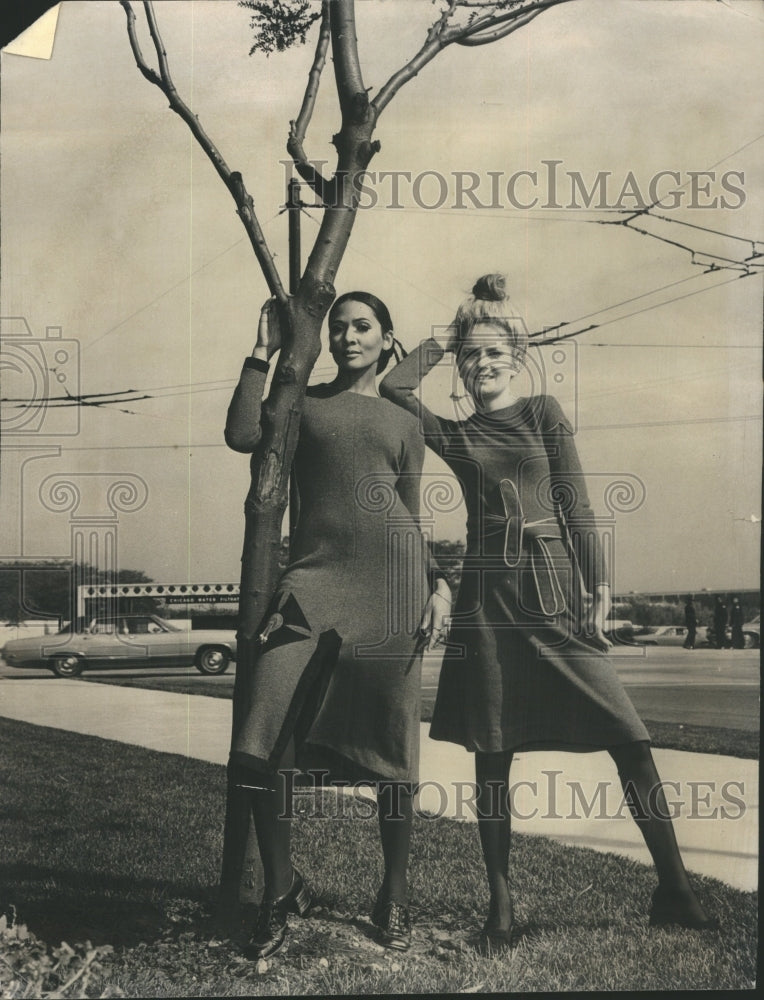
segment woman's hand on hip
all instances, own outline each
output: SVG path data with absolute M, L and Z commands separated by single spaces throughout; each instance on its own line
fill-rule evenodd
M 583 621 L 583 630 L 585 638 L 602 651 L 607 652 L 613 645 L 605 632 L 605 626 L 611 607 L 610 589 L 608 584 L 600 584 L 595 589 L 593 602 Z
M 611 649 L 613 644 L 601 628 L 590 622 L 586 622 L 584 626 L 584 638 L 591 643 L 602 652 L 607 652 Z
M 451 601 L 450 588 L 441 580 L 435 590 L 431 593 L 425 606 L 420 625 L 420 631 L 422 635 L 428 638 L 427 648 L 430 652 L 447 639 L 450 621 Z

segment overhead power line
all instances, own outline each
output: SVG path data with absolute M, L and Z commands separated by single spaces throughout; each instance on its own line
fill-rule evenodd
M 697 424 L 731 423 L 761 421 L 762 415 L 738 415 L 740 416 L 704 417 L 677 420 L 653 421 L 642 421 L 630 423 L 614 424 L 580 425 L 579 431 L 591 431 L 639 428 L 650 426 L 677 426 Z M 227 445 L 222 442 L 211 442 L 209 443 L 175 444 L 163 444 L 145 445 L 137 444 L 114 446 L 82 446 L 66 447 L 66 452 L 87 452 L 141 450 L 149 451 L 154 450 L 171 450 L 187 452 L 203 449 L 227 449 Z
M 647 312 L 675 302 L 684 300 L 745 278 L 753 276 L 753 272 L 738 275 L 729 279 L 684 295 L 676 296 L 662 302 L 642 308 L 604 322 L 591 324 L 583 329 L 565 333 L 537 342 L 536 346 L 542 346 L 546 344 L 553 344 L 577 336 L 595 329 L 599 329 L 612 324 Z M 534 337 L 544 337 L 544 331 L 530 335 Z

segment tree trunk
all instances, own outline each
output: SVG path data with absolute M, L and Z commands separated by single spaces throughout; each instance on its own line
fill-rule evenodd
M 300 335 L 295 332 L 294 315 L 300 315 L 295 299 L 290 301 L 281 316 L 282 355 L 261 414 L 262 438 L 252 460 L 252 479 L 245 505 L 245 527 L 241 569 L 236 673 L 233 696 L 232 734 L 236 733 L 250 703 L 251 668 L 259 650 L 257 630 L 278 580 L 278 565 L 283 517 L 287 505 L 289 473 L 295 449 L 305 385 L 320 350 L 320 328 L 323 315 L 301 319 Z M 251 814 L 251 797 L 249 791 L 236 787 L 229 769 L 227 785 L 223 854 L 217 922 L 221 930 L 234 931 L 238 928 L 240 908 L 259 902 L 263 887 L 262 869 Z M 288 360 L 296 342 L 307 342 L 309 349 L 303 353 L 305 371 L 298 374 Z
M 280 312 L 282 347 L 267 400 L 263 405 L 261 419 L 262 437 L 252 462 L 252 481 L 245 505 L 245 523 L 239 611 L 239 634 L 233 710 L 234 732 L 248 706 L 252 663 L 258 651 L 257 631 L 278 580 L 278 562 L 283 516 L 287 505 L 289 476 L 297 444 L 302 405 L 309 376 L 320 352 L 320 328 L 335 296 L 333 281 L 347 245 L 357 213 L 358 196 L 355 178 L 365 169 L 375 149 L 370 139 L 374 123 L 365 91 L 359 94 L 353 107 L 354 117 L 334 139 L 338 149 L 338 168 L 332 187 L 333 201 L 326 209 L 320 230 L 297 291 Z M 250 793 L 236 787 L 228 777 L 222 868 L 217 923 L 222 929 L 236 929 L 241 905 L 257 902 L 262 891 L 262 873 L 251 816 Z

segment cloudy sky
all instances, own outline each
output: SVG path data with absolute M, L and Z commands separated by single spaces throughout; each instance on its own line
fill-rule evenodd
M 758 0 L 574 0 L 535 19 L 529 27 L 490 47 L 449 49 L 401 91 L 380 119 L 370 192 L 337 281 L 338 291 L 365 287 L 387 300 L 402 342 L 409 347 L 448 319 L 478 274 L 501 269 L 532 332 L 565 322 L 570 332 L 597 324 L 559 349 L 541 347 L 531 358 L 534 388 L 555 392 L 578 423 L 578 442 L 596 508 L 605 516 L 607 485 L 624 478 L 644 498 L 638 509 L 616 517 L 618 591 L 757 587 L 760 503 L 762 278 L 746 274 L 744 259 L 764 250 L 763 116 L 761 108 L 764 10 Z M 4 345 L 3 397 L 66 390 L 92 394 L 131 390 L 151 398 L 80 409 L 36 406 L 34 420 L 5 404 L 1 462 L 5 518 L 0 555 L 70 555 L 70 513 L 49 500 L 52 477 L 73 479 L 93 496 L 74 514 L 96 520 L 106 484 L 124 478 L 146 490 L 142 509 L 119 514 L 119 565 L 147 571 L 156 581 L 237 581 L 249 463 L 222 444 L 225 410 L 244 355 L 250 352 L 265 287 L 227 191 L 164 98 L 135 68 L 118 2 L 61 3 L 51 58 L 2 53 L 2 301 Z M 194 109 L 230 165 L 243 173 L 280 266 L 287 270 L 284 148 L 289 121 L 298 111 L 313 45 L 281 55 L 249 57 L 248 15 L 231 0 L 158 1 L 157 13 L 178 90 Z M 420 44 L 435 8 L 423 2 L 364 0 L 358 4 L 358 35 L 366 85 L 376 90 Z M 328 65 L 307 145 L 309 156 L 330 159 L 338 117 Z M 446 368 L 426 385 L 428 402 L 448 413 L 451 376 Z M 463 534 L 463 508 L 436 518 L 436 538 Z M 625 226 L 625 212 L 658 194 L 663 206 Z M 303 246 L 309 246 L 320 210 L 303 215 Z M 331 361 L 323 353 L 316 379 L 326 379 Z M 378 172 L 396 172 L 399 198 L 392 202 L 392 179 Z M 445 470 L 432 458 L 426 475 L 442 476 Z M 580 186 L 596 193 L 588 210 Z M 473 185 L 475 201 L 459 191 Z

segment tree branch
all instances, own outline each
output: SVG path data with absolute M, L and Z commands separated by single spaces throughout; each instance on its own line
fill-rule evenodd
M 354 11 L 354 0 L 330 0 L 330 21 L 334 70 L 343 124 L 359 123 L 365 120 L 368 112 L 368 102 L 358 55 Z
M 448 22 L 457 7 L 465 5 L 457 0 L 451 0 L 448 8 L 428 32 L 425 43 L 410 61 L 390 77 L 370 104 L 377 117 L 402 86 L 411 79 L 444 48 L 454 43 L 469 45 L 485 44 L 504 37 L 526 24 L 545 9 L 571 0 L 540 0 L 525 7 L 512 9 L 503 13 L 480 16 L 468 25 L 448 27 Z M 490 32 L 472 41 L 471 37 L 483 32 Z M 473 6 L 487 6 L 481 3 Z
M 428 34 L 428 39 L 422 47 L 409 62 L 390 77 L 371 102 L 372 107 L 377 118 L 402 86 L 418 74 L 421 69 L 428 63 L 444 48 L 451 42 L 445 39 L 443 33 L 435 32 L 431 30 Z
M 151 0 L 143 0 L 151 36 L 156 51 L 160 69 L 159 75 L 146 63 L 137 40 L 135 15 L 130 0 L 120 0 L 127 17 L 128 36 L 138 68 L 147 79 L 161 90 L 168 99 L 170 108 L 182 118 L 226 185 L 237 206 L 237 212 L 246 230 L 271 294 L 282 302 L 286 302 L 287 296 L 255 212 L 253 199 L 247 191 L 240 173 L 231 171 L 221 154 L 201 125 L 198 118 L 178 95 L 169 70 L 166 52 L 160 36 Z
M 525 16 L 509 22 L 492 30 L 485 30 L 475 34 L 459 39 L 457 43 L 463 46 L 477 46 L 491 43 L 507 36 L 527 24 L 541 13 L 543 9 L 536 9 L 536 10 L 526 13 Z
M 482 41 L 470 42 L 471 37 L 488 30 L 510 22 L 521 21 L 518 27 L 522 26 L 544 10 L 571 0 L 538 0 L 538 2 L 532 3 L 527 6 L 510 10 L 500 14 L 484 15 L 461 29 L 452 29 L 455 37 L 448 39 L 463 45 L 482 44 L 495 40 L 511 33 L 511 31 L 493 34 Z
M 313 62 L 309 74 L 301 108 L 296 120 L 290 121 L 290 132 L 287 142 L 287 151 L 294 161 L 297 170 L 301 177 L 308 182 L 317 195 L 326 203 L 328 201 L 330 184 L 306 157 L 303 144 L 315 105 L 321 74 L 325 64 L 327 52 L 331 36 L 330 21 L 330 0 L 323 0 L 320 30 Z
M 149 67 L 144 58 L 138 42 L 136 30 L 136 18 L 135 13 L 129 0 L 121 0 L 124 9 L 127 17 L 127 28 L 130 44 L 138 67 L 142 74 L 153 84 L 161 88 L 161 80 L 154 71 Z
M 170 75 L 167 54 L 160 36 L 151 0 L 144 0 L 144 8 L 149 26 L 151 37 L 155 47 L 159 64 L 160 74 L 165 87 L 177 98 L 177 93 Z
M 449 0 L 448 6 L 442 13 L 440 18 L 431 26 L 426 37 L 426 43 L 432 42 L 438 33 L 443 33 L 448 22 L 459 5 L 459 0 Z
M 292 133 L 299 142 L 303 142 L 314 110 L 320 79 L 325 63 L 331 36 L 329 11 L 330 5 L 330 0 L 323 0 L 322 5 L 321 24 L 313 62 L 309 74 L 301 108 L 296 120 L 290 123 L 292 127 Z

